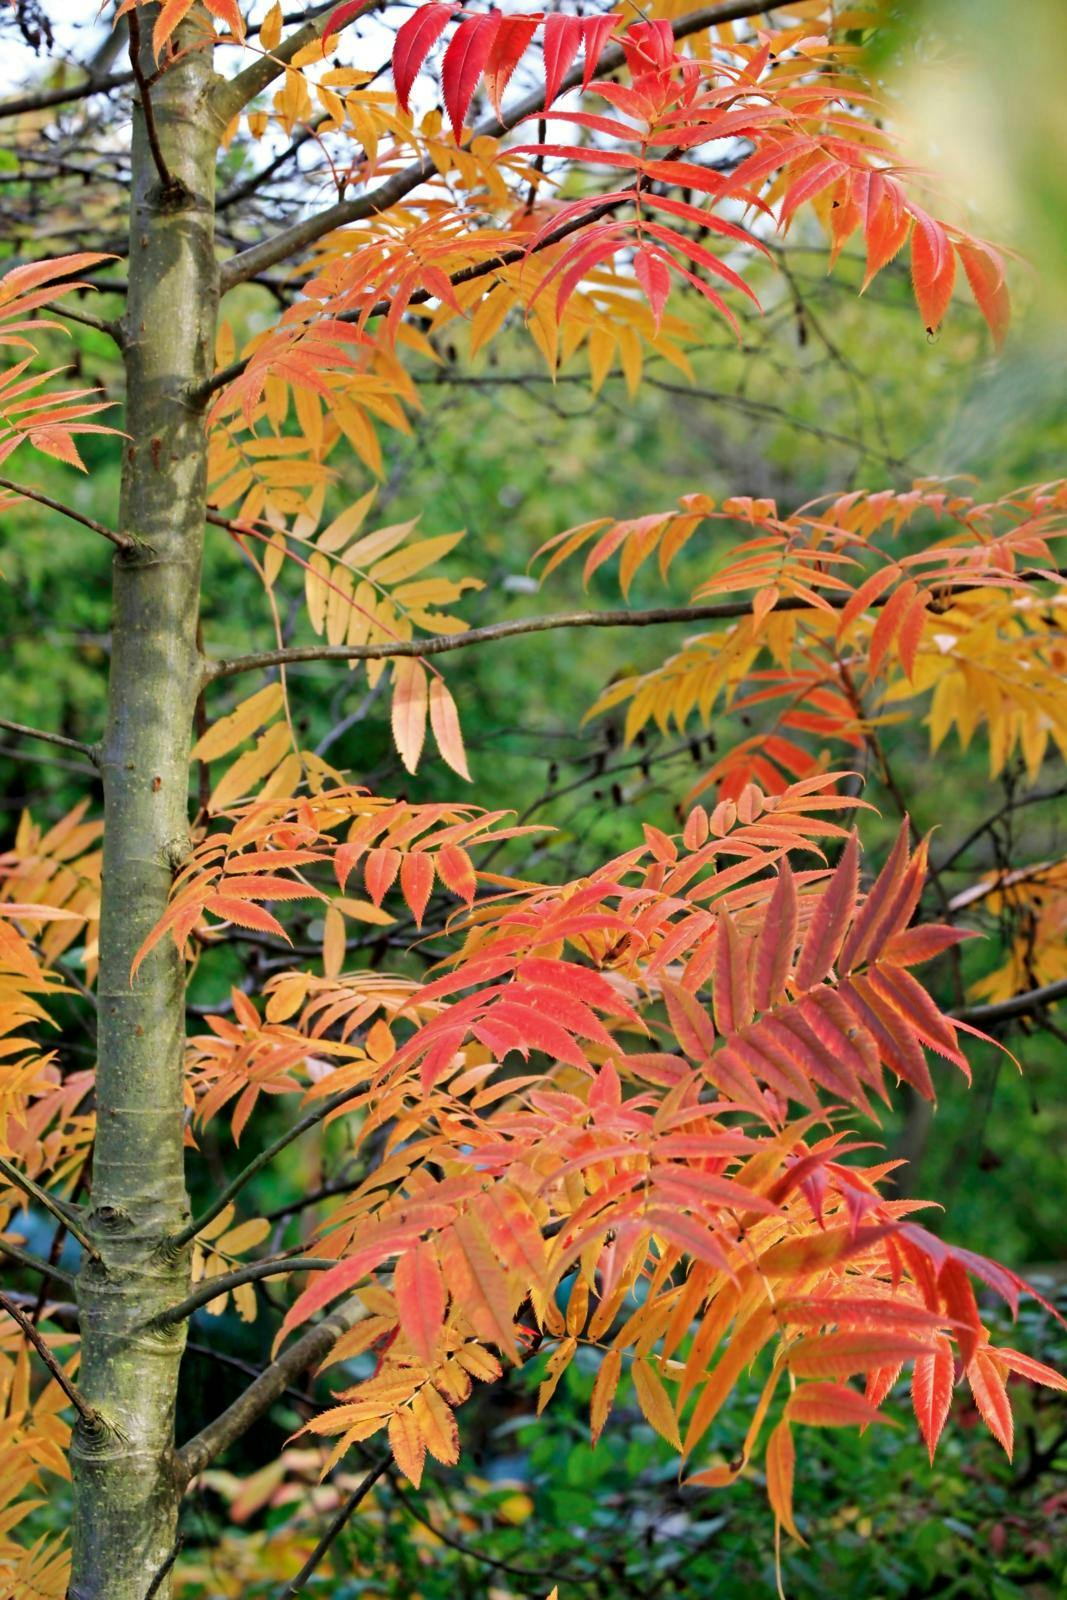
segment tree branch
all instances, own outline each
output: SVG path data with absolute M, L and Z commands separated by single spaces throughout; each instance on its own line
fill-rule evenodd
M 1011 796 L 999 809 L 976 826 L 939 864 L 938 871 L 943 873 L 950 869 L 962 855 L 999 821 L 1024 807 L 1063 797 L 1067 792 L 1067 783 L 1050 789 Z
M 339 1091 L 320 1102 L 261 1151 L 214 1199 L 209 1207 L 169 1241 L 171 1249 L 179 1249 L 190 1243 L 202 1229 L 218 1216 L 247 1183 L 285 1148 L 305 1131 L 316 1125 L 333 1110 L 343 1105 L 359 1091 L 352 1089 Z
M 96 317 L 91 314 L 73 310 L 68 307 L 50 306 L 49 313 L 104 334 L 111 338 L 121 350 L 124 346 L 124 340 L 119 322 Z M 90 522 L 86 525 L 94 526 L 95 531 L 103 532 L 104 536 L 118 539 L 121 535 L 113 535 L 111 531 Z M 75 520 L 85 520 L 78 516 Z
M 92 1258 L 97 1258 L 98 1252 L 93 1242 L 73 1218 L 71 1208 L 65 1206 L 38 1185 L 5 1157 L 0 1156 L 0 1173 L 49 1211 L 83 1247 Z
M 374 1485 L 389 1467 L 392 1457 L 386 1452 L 366 1474 L 354 1491 L 350 1494 L 333 1518 L 309 1557 L 295 1577 L 279 1591 L 278 1600 L 292 1600 L 299 1595 L 332 1544 L 341 1533 L 350 1518 Z
M 433 175 L 436 169 L 428 159 L 410 165 L 363 196 L 337 204 L 299 222 L 230 259 L 220 270 L 220 290 L 223 294 L 259 272 L 295 254 L 337 228 L 388 210 Z M 772 9 L 764 0 L 731 0 L 727 3 L 705 7 L 674 20 L 671 25 L 674 38 L 680 39 L 722 23 L 752 17 Z M 522 99 L 499 118 L 494 115 L 483 120 L 473 130 L 471 142 L 482 137 L 498 137 L 544 107 L 544 91 L 539 89 Z M 616 45 L 602 52 L 596 75 L 601 78 L 624 65 L 625 56 L 622 46 Z M 559 95 L 583 83 L 584 67 L 579 65 L 567 73 L 560 84 Z
M 270 1277 L 305 1271 L 327 1270 L 337 1265 L 337 1258 L 292 1256 L 292 1257 L 254 1262 L 227 1273 L 204 1280 L 184 1299 L 153 1320 L 153 1327 L 165 1327 L 186 1319 L 218 1296 L 244 1284 L 257 1282 Z
M 0 718 L 0 727 L 21 736 L 47 742 L 60 747 L 75 750 L 87 756 L 96 765 L 97 753 L 93 747 L 67 737 L 44 730 L 40 730 L 5 719 Z
M 136 3 L 128 13 L 129 41 L 129 54 L 134 77 L 137 85 L 146 134 L 154 164 L 164 190 L 170 195 L 181 188 L 171 172 L 162 151 L 152 103 L 149 83 L 140 61 L 142 45 L 138 13 Z
M 641 627 L 668 623 L 734 619 L 750 614 L 751 602 L 742 600 L 687 606 L 661 607 L 642 610 L 617 609 L 554 614 L 512 620 L 470 629 L 461 634 L 429 636 L 421 640 L 399 640 L 364 646 L 317 645 L 281 649 L 207 663 L 204 677 L 210 682 L 260 668 L 320 660 L 353 660 L 391 658 L 400 656 L 427 657 L 508 638 L 547 631 L 587 627 L 611 628 L 628 626 Z M 777 611 L 811 610 L 810 603 L 800 598 L 788 597 L 778 602 Z M 832 596 L 827 603 L 840 608 L 848 600 Z
M 620 608 L 559 613 L 504 621 L 448 635 L 430 635 L 420 640 L 394 640 L 372 645 L 352 646 L 318 644 L 277 649 L 234 658 L 204 662 L 204 684 L 252 670 L 323 660 L 345 661 L 407 657 L 424 658 L 527 634 L 586 627 L 602 628 L 655 626 L 666 623 L 733 620 L 751 614 L 751 601 L 742 600 L 637 609 Z M 787 596 L 777 601 L 776 612 L 813 611 L 811 602 L 799 596 Z M 207 521 L 235 532 L 247 531 L 239 523 L 209 511 Z M 833 594 L 821 596 L 828 609 L 843 609 L 851 596 Z M 876 610 L 886 604 L 889 594 L 873 598 L 868 609 Z M 970 583 L 954 585 L 950 593 L 964 593 L 980 585 Z
M 32 93 L 0 101 L 0 118 L 25 114 L 72 102 L 99 93 L 107 93 L 114 89 L 131 83 L 135 78 L 132 72 L 123 71 L 102 78 L 91 76 L 83 84 Z
M 948 1013 L 952 1018 L 972 1024 L 985 1027 L 1010 1021 L 1039 1012 L 1067 997 L 1067 977 L 1036 989 L 1013 996 L 1007 1000 L 961 1008 Z
M 863 441 L 791 415 L 785 408 L 772 403 L 752 399 L 744 394 L 713 390 L 647 375 L 642 378 L 643 385 L 678 397 L 734 407 L 752 416 L 770 418 L 827 442 L 845 446 L 896 471 L 903 469 L 907 463 L 902 459 L 880 449 L 866 445 Z M 588 380 L 578 375 L 541 372 L 467 374 L 445 369 L 437 371 L 431 381 L 440 385 L 454 385 L 473 388 L 538 385 L 550 386 L 573 385 L 588 389 Z M 617 381 L 623 374 L 614 372 L 607 374 L 606 381 Z M 468 278 L 477 274 L 468 268 Z
M 32 1253 L 27 1251 L 5 1239 L 0 1238 L 0 1254 L 8 1257 L 22 1266 L 62 1283 L 68 1288 L 73 1289 L 76 1281 L 73 1275 L 55 1265 Z
M 0 1307 L 15 1321 L 34 1348 L 54 1379 L 87 1426 L 94 1429 L 99 1426 L 99 1415 L 80 1393 L 49 1349 L 41 1335 L 22 1311 L 7 1295 L 0 1293 Z
M 128 551 L 134 547 L 134 541 L 70 506 L 51 497 L 40 490 L 22 485 L 12 480 L 0 476 L 0 488 L 10 491 L 25 499 L 38 503 L 93 531 L 106 539 L 121 550 Z
M 221 213 L 244 200 L 256 195 L 261 186 L 289 162 L 295 158 L 303 146 L 313 140 L 321 124 L 331 119 L 324 113 L 294 135 L 291 143 L 266 165 L 243 180 L 235 184 L 221 195 L 216 204 L 216 213 Z
M 280 1397 L 300 1373 L 321 1363 L 339 1337 L 368 1314 L 357 1297 L 353 1297 L 306 1333 L 281 1356 L 271 1363 L 228 1408 L 185 1444 L 176 1454 L 176 1468 L 181 1480 L 186 1483 L 233 1443 Z

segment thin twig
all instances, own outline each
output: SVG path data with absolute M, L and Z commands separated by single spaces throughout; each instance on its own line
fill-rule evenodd
M 171 1249 L 179 1249 L 190 1243 L 212 1220 L 219 1215 L 242 1188 L 278 1154 L 305 1131 L 315 1126 L 331 1111 L 343 1105 L 358 1092 L 354 1089 L 346 1089 L 328 1097 L 300 1118 L 264 1149 L 215 1197 L 210 1206 L 169 1241 Z
M 97 1258 L 98 1253 L 92 1241 L 73 1218 L 70 1210 L 39 1186 L 25 1174 L 20 1172 L 7 1158 L 0 1156 L 0 1173 L 34 1199 L 52 1214 L 83 1247 L 91 1257 Z
M 1012 797 L 998 810 L 979 824 L 939 863 L 938 871 L 943 873 L 950 869 L 962 855 L 999 821 L 1021 808 L 1062 797 L 1067 794 L 1067 785 L 1059 785 L 1053 788 Z
M 49 314 L 58 316 L 107 335 L 121 348 L 124 343 L 121 330 L 121 326 L 118 322 L 96 317 L 91 314 L 73 310 L 68 307 L 50 306 Z
M 173 193 L 183 187 L 170 171 L 162 150 L 152 104 L 149 83 L 141 65 L 141 41 L 140 24 L 135 4 L 128 13 L 129 37 L 129 54 L 134 77 L 136 81 L 144 120 L 146 134 L 153 160 L 165 192 Z
M 179 1533 L 172 1548 L 157 1571 L 145 1593 L 144 1600 L 153 1600 L 173 1567 L 181 1550 L 185 1537 Z
M 16 1322 L 70 1402 L 75 1408 L 86 1425 L 95 1428 L 99 1423 L 99 1415 L 80 1393 L 50 1351 L 41 1335 L 22 1311 L 7 1295 L 0 1293 L 0 1307 Z
M 134 541 L 70 506 L 53 498 L 38 489 L 29 487 L 0 476 L 0 489 L 5 489 L 54 511 L 102 536 L 118 548 L 125 551 L 134 547 Z
M 391 1460 L 390 1454 L 385 1453 L 367 1473 L 336 1514 L 298 1574 L 279 1591 L 278 1600 L 291 1600 L 298 1595 L 360 1504 L 380 1477 L 386 1472 Z
M 26 114 L 75 101 L 100 93 L 105 93 L 134 81 L 133 72 L 121 72 L 102 78 L 90 76 L 83 84 L 32 93 L 0 101 L 0 118 Z
M 77 751 L 96 764 L 97 756 L 93 747 L 49 731 L 36 729 L 7 719 L 0 718 L 0 728 L 19 735 Z
M 63 1283 L 68 1289 L 73 1289 L 76 1281 L 73 1275 L 40 1257 L 4 1239 L 0 1239 L 0 1254 L 8 1257 L 27 1269 L 43 1274 L 47 1278 Z
M 449 635 L 432 635 L 420 640 L 396 640 L 365 646 L 328 645 L 284 648 L 226 660 L 207 662 L 203 671 L 208 682 L 260 668 L 321 660 L 352 660 L 390 658 L 400 656 L 427 657 L 498 640 L 552 630 L 591 627 L 610 628 L 631 626 L 638 627 L 680 622 L 735 619 L 751 614 L 751 601 L 743 600 L 688 606 L 657 607 L 644 610 L 618 609 L 561 613 L 514 619 Z M 810 603 L 802 598 L 788 597 L 779 601 L 776 610 L 810 610 Z M 827 603 L 843 605 L 845 601 L 834 596 Z
M 1039 1012 L 1067 997 L 1067 978 L 1055 981 L 1039 988 L 1021 993 L 1002 1001 L 959 1008 L 948 1013 L 950 1017 L 973 1024 L 985 1027 L 1010 1021 Z
M 337 1265 L 337 1258 L 327 1258 L 295 1256 L 286 1258 L 255 1262 L 227 1273 L 207 1279 L 198 1284 L 191 1294 L 153 1319 L 152 1327 L 168 1326 L 192 1316 L 196 1311 L 217 1297 L 245 1284 L 257 1282 L 267 1278 L 296 1272 L 328 1270 Z

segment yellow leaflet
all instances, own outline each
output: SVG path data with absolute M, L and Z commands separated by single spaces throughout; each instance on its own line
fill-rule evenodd
M 232 712 L 215 722 L 195 744 L 191 753 L 191 759 L 208 762 L 228 754 L 277 713 L 283 704 L 284 694 L 280 683 L 273 683 L 249 697 Z

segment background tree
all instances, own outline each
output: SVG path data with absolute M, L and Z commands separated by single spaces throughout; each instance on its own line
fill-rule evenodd
M 909 1221 L 912 1203 L 878 1193 L 888 1168 L 852 1165 L 835 1107 L 870 1114 L 887 1066 L 913 1095 L 908 1147 L 923 1142 L 929 1048 L 964 1067 L 957 1029 L 1042 1015 L 1062 992 L 1062 864 L 1015 850 L 1019 816 L 1060 793 L 1042 774 L 1064 736 L 1056 556 L 1065 492 L 1049 483 L 986 500 L 942 485 L 852 494 L 780 515 L 770 454 L 753 497 L 714 502 L 700 481 L 672 507 L 616 524 L 603 506 L 545 547 L 545 574 L 584 550 L 590 582 L 618 554 L 625 596 L 658 565 L 690 589 L 689 601 L 464 623 L 449 609 L 478 584 L 452 567 L 458 535 L 382 520 L 356 462 L 398 496 L 379 433 L 410 432 L 422 389 L 565 393 L 580 368 L 596 392 L 621 379 L 677 401 L 698 355 L 775 388 L 777 319 L 863 395 L 858 452 L 898 472 L 885 417 L 840 350 L 775 229 L 812 205 L 838 254 L 862 239 L 861 281 L 906 249 L 922 322 L 938 328 L 960 271 L 998 341 L 1008 318 L 1001 257 L 920 205 L 868 111 L 859 47 L 875 21 L 796 6 L 761 35 L 743 4 L 638 22 L 417 9 L 397 31 L 354 5 L 251 16 L 217 3 L 120 6 L 119 27 L 46 85 L 0 107 L 15 123 L 4 312 L 17 359 L 5 379 L 5 453 L 28 446 L 76 467 L 79 447 L 117 456 L 94 378 L 126 387 L 119 515 L 10 480 L 8 490 L 114 545 L 106 732 L 100 744 L 8 723 L 99 769 L 104 828 L 77 810 L 45 832 L 25 817 L 6 861 L 7 1177 L 12 1211 L 27 1199 L 59 1225 L 44 1262 L 7 1234 L 2 1247 L 39 1285 L 11 1296 L 14 1519 L 31 1515 L 38 1472 L 63 1466 L 63 1411 L 74 1413 L 74 1596 L 164 1593 L 174 1578 L 181 1494 L 328 1355 L 347 1385 L 309 1431 L 338 1439 L 324 1470 L 381 1432 L 389 1444 L 280 1579 L 297 1592 L 385 1471 L 419 1485 L 426 1455 L 456 1460 L 455 1405 L 546 1345 L 545 1399 L 582 1349 L 601 1356 L 591 1398 L 596 1437 L 624 1373 L 648 1426 L 698 1459 L 690 1493 L 728 1484 L 762 1459 L 775 1516 L 792 1533 L 793 1425 L 868 1423 L 910 1359 L 916 1411 L 932 1451 L 961 1362 L 978 1409 L 1010 1453 L 1009 1376 L 1061 1381 L 981 1321 L 968 1273 L 1014 1302 L 1020 1279 Z M 409 774 L 429 733 L 454 773 L 469 775 L 455 702 L 436 657 L 523 633 L 670 622 L 705 627 L 664 664 L 652 653 L 599 698 L 609 731 L 569 784 L 550 771 L 545 803 L 599 781 L 596 826 L 549 841 L 501 812 L 517 791 L 489 776 L 472 809 L 438 769 L 417 801 L 381 755 L 380 712 Z M 862 804 L 847 768 L 868 769 L 891 809 L 914 810 L 897 763 L 924 706 L 935 744 L 981 731 L 1005 795 L 938 860 L 905 823 L 865 898 L 842 815 Z M 242 1318 L 297 1273 L 310 1275 L 284 1315 L 280 1355 L 257 1346 L 248 1387 L 175 1448 L 174 1417 L 188 1319 L 233 1299 Z M 968 1008 L 957 921 L 983 907 L 1005 921 L 1004 957 Z M 727 1458 L 706 1462 L 709 1429 L 752 1362 L 763 1394 Z M 73 1048 L 51 1057 L 18 1031 L 55 1015 L 75 1030 L 95 1006 L 96 1084 Z M 49 1539 L 8 1552 L 16 1590 L 63 1593 L 65 1557 Z M 17 353 L 58 343 L 55 314 L 74 326 L 83 381 L 60 390 Z M 323 713 L 301 667 L 365 663 L 366 695 Z M 251 1188 L 302 1139 L 316 1154 L 266 1222 Z M 847 447 L 843 431 L 741 388 L 742 412 Z M 952 893 L 945 873 L 986 837 L 998 843 L 991 876 Z M 235 596 L 255 604 L 235 558 L 259 577 L 276 642 L 233 616 Z M 435 47 L 448 120 L 408 103 Z M 13 22 L 33 44 L 66 51 L 40 8 L 18 6 Z M 908 969 L 938 956 L 951 1016 L 935 1008 Z M 47 1295 L 66 1279 L 64 1236 L 80 1246 L 76 1309 Z M 642 834 L 619 785 L 656 771 Z M 736 322 L 766 274 L 771 333 Z M 304 1485 L 308 1463 L 282 1457 L 268 1482 Z M 226 1107 L 234 1142 L 257 1140 L 243 1169 L 219 1132 Z M 184 1173 L 186 1144 L 200 1145 L 191 1218 Z M 475 358 L 495 339 L 493 370 L 466 370 L 456 340 Z M 699 763 L 694 785 L 672 779 L 673 755 Z M 941 925 L 908 926 L 924 892 Z M 673 282 L 691 290 L 696 310 L 667 305 Z M 30 1357 L 52 1375 L 30 1400 Z M 219 540 L 201 577 L 205 524 Z M 267 1116 L 263 1096 L 303 1098 Z M 489 105 L 467 136 L 474 93 Z M 459 474 L 473 450 L 456 429 Z

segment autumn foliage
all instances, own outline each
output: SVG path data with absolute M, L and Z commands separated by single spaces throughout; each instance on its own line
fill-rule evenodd
M 623 600 L 640 571 L 702 568 L 684 609 L 687 633 L 652 670 L 607 682 L 590 715 L 622 714 L 625 740 L 746 712 L 759 730 L 720 751 L 679 795 L 677 832 L 644 825 L 641 843 L 563 883 L 532 881 L 520 851 L 538 829 L 464 792 L 445 803 L 375 795 L 301 744 L 288 713 L 286 666 L 329 658 L 389 687 L 393 739 L 407 773 L 440 755 L 457 784 L 471 777 L 446 659 L 469 628 L 457 606 L 477 582 L 438 571 L 463 537 L 376 523 L 374 487 L 328 515 L 341 449 L 378 475 L 382 429 L 406 430 L 420 402 L 410 363 L 436 359 L 442 329 L 475 354 L 507 325 L 525 330 L 550 372 L 578 357 L 596 390 L 617 361 L 635 389 L 648 353 L 686 369 L 692 292 L 733 329 L 753 256 L 772 259 L 795 216 L 809 208 L 826 227 L 830 262 L 858 239 L 868 282 L 906 251 L 921 331 L 938 329 L 964 280 L 997 344 L 1008 330 L 1005 262 L 995 248 L 935 214 L 887 135 L 860 53 L 817 18 L 770 29 L 682 24 L 669 6 L 631 15 L 505 14 L 430 0 L 397 27 L 391 80 L 339 63 L 364 8 L 342 3 L 300 50 L 282 55 L 267 98 L 235 114 L 227 139 L 314 127 L 349 139 L 353 199 L 297 253 L 299 292 L 252 338 L 223 319 L 206 403 L 207 520 L 260 574 L 269 629 L 256 657 L 205 660 L 204 715 L 191 751 L 200 797 L 174 865 L 169 907 L 136 955 L 132 988 L 170 942 L 192 967 L 250 936 L 282 958 L 266 980 L 190 1023 L 184 1084 L 189 1162 L 212 1124 L 235 1177 L 168 1247 L 191 1253 L 188 1305 L 256 1318 L 256 1280 L 282 1278 L 287 1306 L 271 1355 L 340 1309 L 327 1367 L 333 1393 L 306 1431 L 329 1441 L 322 1472 L 379 1434 L 407 1480 L 459 1459 L 463 1402 L 505 1368 L 545 1357 L 542 1408 L 581 1348 L 598 1352 L 589 1427 L 600 1439 L 624 1379 L 651 1427 L 676 1448 L 686 1484 L 721 1489 L 759 1463 L 777 1528 L 797 1538 L 805 1429 L 885 1423 L 902 1372 L 931 1457 L 960 1388 L 1010 1456 L 1013 1379 L 1067 1389 L 1058 1373 L 991 1333 L 978 1296 L 989 1290 L 1013 1311 L 1031 1287 L 900 1196 L 878 1140 L 879 1112 L 900 1085 L 931 1102 L 981 1030 L 933 1000 L 921 971 L 970 936 L 952 903 L 926 921 L 931 845 L 904 818 L 881 871 L 864 865 L 859 772 L 885 761 L 878 730 L 898 712 L 927 724 L 932 751 L 983 740 L 993 776 L 1016 759 L 1027 782 L 1067 749 L 1061 575 L 1067 484 L 1032 484 L 996 500 L 946 482 L 829 497 L 791 511 L 742 495 L 717 503 L 696 484 L 672 507 L 566 529 L 529 557 L 540 579 L 580 559 L 585 581 L 616 567 Z M 19 1209 L 43 1203 L 74 1233 L 91 1180 L 93 1074 L 65 1061 L 53 1005 L 95 982 L 101 824 L 86 804 L 51 827 L 27 814 L 0 863 L 0 1250 L 30 1267 Z M 78 437 L 120 429 L 101 396 L 40 367 L 56 307 L 107 260 L 87 252 L 11 269 L 1 280 L 0 460 L 36 450 L 78 469 Z M 72 1403 L 60 1376 L 30 1382 L 41 1351 L 13 1321 L 4 1324 L 1 1557 L 19 1594 L 60 1596 L 67 1582 L 61 1542 L 20 1540 L 48 1472 L 63 1474 Z M 277 1146 L 343 1120 L 358 1180 L 313 1213 L 296 1256 L 259 1254 L 270 1230 L 241 1205 L 263 1144 L 254 1120 L 269 1099 L 289 1120 Z M 206 38 L 269 57 L 289 34 L 277 4 L 251 33 L 237 0 L 170 0 L 150 12 L 158 70 Z M 424 977 L 350 964 L 352 930 L 397 927 L 447 935 L 447 951 Z M 1060 977 L 1055 936 L 1066 892 L 1062 862 L 1035 887 L 1050 933 L 980 991 L 994 1001 Z M 720 1410 L 754 1364 L 764 1385 L 728 1466 L 708 1462 Z M 68 1384 L 77 1383 L 78 1330 L 46 1319 L 40 1337 Z M 282 641 L 278 596 L 294 577 L 303 588 L 310 644 Z M 315 950 L 286 957 L 299 907 L 322 918 Z M 253 247 L 221 267 L 224 289 L 272 264 Z M 446 115 L 416 108 L 434 62 Z M 252 694 L 226 697 L 232 678 L 269 671 Z M 352 1384 L 343 1364 L 370 1352 L 373 1375 Z

